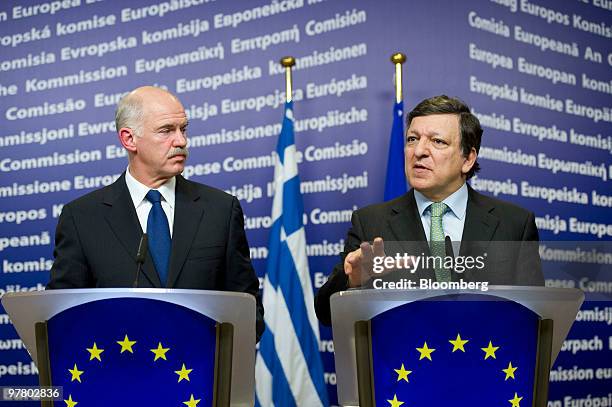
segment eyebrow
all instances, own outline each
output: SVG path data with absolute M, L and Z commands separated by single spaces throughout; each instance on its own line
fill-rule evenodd
M 176 127 L 176 125 L 172 123 L 166 123 L 168 124 L 164 124 L 157 127 L 156 131 L 162 130 L 165 129 L 172 129 Z M 183 128 L 187 128 L 188 124 L 189 126 L 189 121 L 187 120 L 178 127 Z
M 444 134 L 436 132 L 428 133 L 423 134 L 423 133 L 412 130 L 407 130 L 406 132 L 406 136 L 414 134 L 414 135 L 418 135 L 424 137 L 445 136 L 444 135 Z

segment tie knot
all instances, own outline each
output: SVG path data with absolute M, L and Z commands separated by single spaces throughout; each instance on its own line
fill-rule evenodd
M 440 217 L 444 215 L 447 211 L 449 209 L 447 205 L 445 203 L 441 202 L 435 202 L 430 205 L 431 215 L 433 217 Z
M 159 191 L 155 190 L 149 190 L 146 195 L 146 199 L 152 203 L 152 204 L 156 203 L 161 202 L 161 194 Z

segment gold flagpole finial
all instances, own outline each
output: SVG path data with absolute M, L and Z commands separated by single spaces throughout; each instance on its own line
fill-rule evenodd
M 394 53 L 390 58 L 391 62 L 395 65 L 395 77 L 396 103 L 402 102 L 402 65 L 406 60 L 406 56 L 401 53 Z
M 281 58 L 280 63 L 285 68 L 286 78 L 286 102 L 292 102 L 292 68 L 295 64 L 295 58 L 291 56 L 288 56 Z

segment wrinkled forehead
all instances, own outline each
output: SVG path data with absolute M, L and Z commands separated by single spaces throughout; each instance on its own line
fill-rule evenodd
M 182 123 L 187 121 L 186 113 L 182 104 L 174 97 L 170 95 L 164 95 L 165 97 L 145 99 L 143 102 L 143 114 L 145 122 L 151 122 L 155 123 L 164 122 L 173 122 Z
M 434 115 L 420 116 L 413 118 L 407 131 L 408 134 L 414 134 L 422 136 L 445 135 L 453 137 L 456 136 L 458 137 L 460 133 L 459 124 L 459 116 L 456 114 L 432 114 Z

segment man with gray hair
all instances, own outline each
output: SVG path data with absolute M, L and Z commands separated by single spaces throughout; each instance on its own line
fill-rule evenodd
M 47 288 L 52 289 L 96 287 L 130 287 L 134 284 L 137 253 L 142 234 L 147 232 L 149 249 L 137 282 L 138 287 L 158 287 L 233 291 L 250 293 L 257 298 L 257 337 L 263 332 L 263 308 L 259 296 L 259 283 L 250 260 L 242 209 L 236 198 L 220 190 L 184 179 L 181 175 L 188 155 L 186 132 L 188 121 L 184 108 L 175 96 L 163 89 L 147 86 L 136 89 L 122 98 L 117 107 L 116 123 L 119 140 L 127 152 L 129 163 L 127 170 L 111 185 L 92 192 L 64 206 L 57 225 L 54 254 L 55 258 Z

